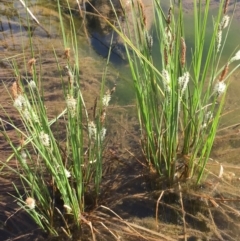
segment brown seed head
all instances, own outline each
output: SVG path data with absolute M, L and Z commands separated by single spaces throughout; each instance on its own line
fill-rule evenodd
M 69 61 L 70 57 L 70 48 L 66 48 L 64 52 L 64 58 L 68 59 Z
M 145 13 L 144 12 L 144 6 L 142 2 L 143 1 L 138 0 L 138 4 L 140 12 L 142 18 L 142 22 L 145 28 L 147 26 L 147 22 Z
M 14 101 L 16 99 L 18 95 L 17 86 L 17 82 L 15 81 L 12 85 L 11 89 Z
M 72 88 L 74 83 L 74 76 L 72 72 L 67 65 L 66 67 L 65 65 L 65 70 L 67 71 L 68 79 L 71 89 Z
M 230 1 L 229 0 L 225 0 L 224 8 L 223 13 L 226 14 L 228 7 Z
M 22 90 L 19 83 L 20 82 L 20 78 L 18 77 L 17 76 L 16 80 L 12 85 L 11 89 L 14 101 L 18 96 L 18 95 L 22 94 Z
M 168 64 L 168 54 L 167 45 L 165 45 L 164 50 L 164 60 L 166 67 Z
M 229 67 L 229 63 L 227 63 L 224 68 L 220 76 L 219 81 L 219 82 L 223 81 L 228 72 Z
M 111 96 L 116 90 L 116 84 L 113 85 L 115 86 L 111 89 L 110 94 Z
M 103 109 L 101 114 L 100 121 L 102 123 L 104 123 L 106 115 L 106 111 L 107 110 Z
M 33 71 L 33 66 L 35 65 L 36 61 L 36 59 L 34 58 L 30 59 L 28 62 L 28 67 L 31 74 Z
M 170 7 L 168 11 L 168 16 L 166 21 L 168 25 L 171 23 L 171 14 L 172 8 Z
M 182 67 L 185 65 L 186 59 L 186 45 L 185 41 L 183 37 L 181 37 L 181 53 L 180 60 Z

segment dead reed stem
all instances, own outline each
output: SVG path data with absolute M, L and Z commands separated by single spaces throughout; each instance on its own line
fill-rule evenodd
M 183 227 L 184 236 L 184 240 L 187 241 L 186 230 L 186 225 L 185 216 L 186 212 L 185 212 L 183 203 L 182 194 L 180 182 L 178 182 L 179 193 L 179 197 L 181 206 L 182 213 Z
M 218 238 L 219 240 L 224 241 L 224 240 L 221 235 L 218 231 L 216 225 L 214 221 L 214 219 L 212 215 L 212 213 L 209 207 L 208 202 L 205 198 L 205 202 L 208 208 L 209 215 L 212 222 L 213 230 L 215 234 Z
M 41 28 L 46 32 L 48 36 L 51 36 L 49 32 L 43 27 L 34 15 L 29 8 L 28 8 L 23 0 L 19 0 L 19 1 L 22 5 L 27 11 L 32 18 L 39 26 Z
M 115 235 L 103 222 L 100 222 L 101 225 L 107 230 L 108 230 L 108 232 L 112 234 L 116 239 L 117 241 L 120 240 L 120 237 Z
M 109 211 L 115 215 L 117 217 L 132 230 L 138 234 L 141 238 L 145 239 L 147 239 L 143 236 L 136 230 L 131 226 L 131 224 L 125 221 L 117 214 L 112 210 L 109 208 L 105 206 L 101 205 L 100 207 L 101 207 Z
M 76 0 L 78 7 L 80 16 L 83 20 L 82 22 L 84 33 L 86 37 L 89 44 L 90 44 L 90 40 L 86 26 L 86 19 L 85 17 L 86 13 L 86 9 L 84 0 L 82 0 L 82 5 L 83 3 L 85 13 L 83 15 L 83 12 L 80 5 L 79 0 Z
M 164 193 L 164 191 L 162 191 L 157 201 L 156 208 L 156 225 L 158 229 L 158 213 L 159 203 Z

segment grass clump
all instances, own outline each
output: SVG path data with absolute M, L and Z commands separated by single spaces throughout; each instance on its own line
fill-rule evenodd
M 16 184 L 15 188 L 18 194 L 17 199 L 21 209 L 26 210 L 40 227 L 52 234 L 58 235 L 60 228 L 71 238 L 72 232 L 76 227 L 80 229 L 81 223 L 86 221 L 83 214 L 86 207 L 86 201 L 90 199 L 87 205 L 94 206 L 97 202 L 100 192 L 100 187 L 102 176 L 102 163 L 106 130 L 105 124 L 106 112 L 112 95 L 115 89 L 115 85 L 111 90 L 105 91 L 105 84 L 106 70 L 100 88 L 100 98 L 96 97 L 91 113 L 87 108 L 82 94 L 78 50 L 78 42 L 73 17 L 70 15 L 70 30 L 65 29 L 63 22 L 60 2 L 58 2 L 61 29 L 63 36 L 63 59 L 59 58 L 54 49 L 52 53 L 56 61 L 55 65 L 58 70 L 59 82 L 62 86 L 62 98 L 65 103 L 61 112 L 50 118 L 45 98 L 45 93 L 42 73 L 41 58 L 35 59 L 34 40 L 31 35 L 29 23 L 30 61 L 24 56 L 25 69 L 21 70 L 13 58 L 8 58 L 16 78 L 11 87 L 12 104 L 18 112 L 18 118 L 22 125 L 16 125 L 10 113 L 6 113 L 6 118 L 1 119 L 2 128 L 1 132 L 11 147 L 13 153 L 9 157 L 3 164 L 20 177 L 22 187 Z M 6 124 L 16 131 L 17 141 L 9 135 Z M 16 159 L 16 168 L 11 167 L 7 162 Z M 74 54 L 71 58 L 70 51 Z
M 137 100 L 137 108 L 141 132 L 141 138 L 142 148 L 150 168 L 156 170 L 160 176 L 166 176 L 172 181 L 191 178 L 196 174 L 196 182 L 200 182 L 207 162 L 209 158 L 224 104 L 225 96 L 231 74 L 240 66 L 231 64 L 240 59 L 239 51 L 235 53 L 223 64 L 222 53 L 226 43 L 231 20 L 227 12 L 228 1 L 220 1 L 217 13 L 213 15 L 210 9 L 210 1 L 199 1 L 193 0 L 193 23 L 194 38 L 189 39 L 185 32 L 186 21 L 184 16 L 183 1 L 178 1 L 174 5 L 172 1 L 167 12 L 162 9 L 162 1 L 153 1 L 155 12 L 155 31 L 154 42 L 146 26 L 147 16 L 145 16 L 144 7 L 139 1 L 131 1 L 132 16 L 125 16 L 127 22 L 135 22 L 134 31 L 129 27 L 129 39 L 125 34 L 126 30 L 114 28 L 125 41 L 127 52 Z M 207 32 L 211 23 L 211 35 L 209 39 Z

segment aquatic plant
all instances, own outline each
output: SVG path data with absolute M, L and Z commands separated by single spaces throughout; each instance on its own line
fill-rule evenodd
M 20 177 L 23 190 L 15 184 L 15 189 L 20 196 L 16 197 L 21 208 L 27 211 L 39 226 L 53 234 L 58 235 L 60 221 L 62 229 L 68 236 L 72 235 L 69 225 L 80 228 L 84 219 L 85 201 L 87 195 L 93 200 L 87 205 L 95 205 L 99 196 L 102 176 L 102 160 L 106 131 L 105 123 L 106 111 L 115 88 L 105 91 L 105 82 L 107 66 L 103 75 L 100 87 L 100 97 L 96 98 L 91 112 L 86 108 L 80 85 L 80 72 L 77 35 L 72 15 L 70 17 L 71 29 L 66 31 L 63 23 L 61 6 L 59 1 L 58 3 L 61 30 L 63 38 L 63 58 L 59 58 L 53 48 L 52 54 L 55 58 L 59 77 L 59 83 L 62 83 L 62 97 L 65 101 L 65 107 L 53 118 L 49 116 L 45 100 L 45 91 L 43 85 L 43 77 L 41 71 L 41 61 L 35 59 L 34 42 L 29 29 L 29 39 L 32 58 L 28 61 L 24 55 L 25 68 L 24 73 L 15 61 L 14 57 L 8 60 L 12 64 L 15 75 L 15 80 L 11 87 L 12 102 L 19 114 L 18 118 L 22 125 L 16 125 L 12 119 L 11 113 L 6 113 L 6 118 L 1 119 L 2 130 L 1 132 L 11 147 L 13 152 L 3 165 Z M 6 123 L 14 129 L 18 139 L 18 143 L 10 136 L 5 128 Z M 16 169 L 8 165 L 9 161 L 16 158 Z M 72 58 L 69 51 L 73 52 Z M 61 62 L 65 63 L 64 68 Z
M 184 14 L 183 1 L 172 2 L 167 12 L 162 9 L 162 1 L 153 1 L 155 12 L 155 34 L 152 38 L 146 26 L 146 18 L 143 5 L 138 1 L 131 1 L 132 15 L 125 15 L 125 22 L 134 22 L 134 36 L 121 28 L 120 21 L 117 28 L 112 26 L 124 39 L 135 90 L 137 101 L 137 108 L 141 132 L 141 140 L 142 148 L 150 169 L 154 170 L 161 176 L 166 176 L 173 182 L 177 180 L 185 180 L 195 176 L 198 184 L 201 180 L 212 148 L 222 111 L 230 76 L 240 65 L 232 65 L 232 61 L 238 61 L 239 51 L 222 65 L 222 52 L 226 43 L 232 17 L 227 14 L 228 1 L 220 1 L 217 13 L 213 14 L 210 8 L 210 1 L 193 0 L 193 23 L 194 38 L 189 37 L 184 33 L 186 21 Z M 211 37 L 207 37 L 207 31 L 212 17 Z

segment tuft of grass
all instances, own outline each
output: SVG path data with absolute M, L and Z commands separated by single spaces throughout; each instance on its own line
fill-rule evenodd
M 168 11 L 164 12 L 161 1 L 154 1 L 155 17 L 155 31 L 154 42 L 146 26 L 146 19 L 144 7 L 140 1 L 131 1 L 132 14 L 125 16 L 125 21 L 129 23 L 134 22 L 134 28 L 128 24 L 128 32 L 122 29 L 120 21 L 117 27 L 112 26 L 125 42 L 129 65 L 131 70 L 137 101 L 137 109 L 141 132 L 141 144 L 150 169 L 155 169 L 160 176 L 166 176 L 171 181 L 192 178 L 196 173 L 196 183 L 200 182 L 212 148 L 224 104 L 225 97 L 231 74 L 238 68 L 240 64 L 233 66 L 233 62 L 240 60 L 239 50 L 235 55 L 229 57 L 228 61 L 221 66 L 222 52 L 226 43 L 232 17 L 228 16 L 227 9 L 228 1 L 220 1 L 217 13 L 213 16 L 210 9 L 210 0 L 204 1 L 193 1 L 194 39 L 189 39 L 185 32 L 185 23 L 183 5 L 182 0 L 174 4 L 170 3 Z M 207 31 L 211 27 L 211 38 L 207 37 Z M 155 57 L 158 49 L 158 57 L 152 58 L 153 44 Z M 212 17 L 212 26 L 207 25 Z M 193 46 L 188 46 L 189 42 L 193 42 Z
M 65 29 L 60 1 L 58 1 L 58 6 L 63 44 L 63 60 L 59 59 L 53 48 L 53 53 L 59 73 L 59 83 L 62 83 L 62 97 L 65 101 L 65 108 L 50 120 L 45 100 L 41 69 L 41 63 L 35 59 L 34 40 L 31 36 L 29 18 L 29 40 L 31 52 L 31 60 L 25 60 L 25 69 L 23 74 L 17 63 L 11 58 L 15 80 L 10 90 L 6 89 L 12 97 L 13 106 L 18 110 L 18 118 L 22 123 L 21 127 L 15 125 L 10 113 L 5 112 L 6 118 L 1 119 L 2 130 L 1 132 L 12 149 L 12 153 L 3 165 L 20 177 L 23 192 L 14 185 L 19 197 L 16 197 L 21 209 L 26 210 L 40 227 L 54 235 L 58 235 L 60 225 L 67 236 L 71 237 L 73 226 L 80 229 L 82 223 L 85 219 L 83 215 L 86 205 L 86 197 L 91 197 L 92 205 L 96 205 L 100 191 L 100 187 L 102 176 L 102 161 L 106 132 L 105 120 L 108 106 L 115 89 L 115 85 L 111 90 L 105 90 L 105 82 L 109 58 L 107 60 L 106 68 L 102 78 L 100 93 L 100 98 L 96 97 L 91 114 L 87 108 L 80 87 L 81 82 L 78 50 L 79 50 L 77 35 L 72 14 L 70 17 L 70 30 Z M 6 124 L 10 125 L 14 130 L 18 139 L 18 143 L 11 138 L 5 128 Z M 16 170 L 7 164 L 11 159 L 16 159 Z M 64 67 L 59 63 L 65 61 Z

